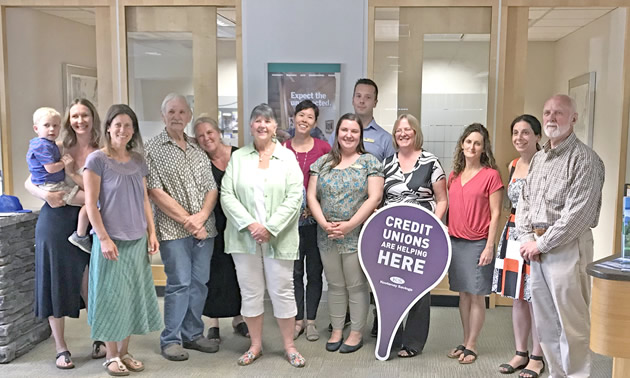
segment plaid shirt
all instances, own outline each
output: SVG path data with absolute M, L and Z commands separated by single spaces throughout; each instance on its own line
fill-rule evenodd
M 193 139 L 184 134 L 186 141 L 186 150 L 182 149 L 177 143 L 170 138 L 165 130 L 147 142 L 145 146 L 147 164 L 149 169 L 149 174 L 147 178 L 147 189 L 162 189 L 182 206 L 191 215 L 199 212 L 202 208 L 207 193 L 212 190 L 218 190 L 213 177 L 210 160 L 204 152 Z M 183 226 L 171 218 L 155 206 L 155 221 L 158 240 L 174 240 L 192 236 Z M 213 237 L 217 234 L 215 223 L 214 212 L 212 212 L 205 224 L 209 237 Z
M 546 233 L 537 239 L 537 247 L 543 254 L 577 238 L 586 231 L 597 226 L 602 202 L 602 189 L 604 181 L 605 170 L 603 162 L 593 150 L 577 139 L 573 132 L 555 148 L 551 148 L 550 142 L 546 143 L 543 148 L 534 155 L 529 168 L 529 172 L 518 203 L 516 215 L 516 230 L 521 242 L 534 241 L 533 228 L 547 228 Z

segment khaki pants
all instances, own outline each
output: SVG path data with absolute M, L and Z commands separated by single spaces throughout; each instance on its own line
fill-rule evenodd
M 284 319 L 293 318 L 297 313 L 293 284 L 293 260 L 281 260 L 264 256 L 261 245 L 257 244 L 255 254 L 239 253 L 231 253 L 235 266 L 242 297 L 241 314 L 246 317 L 255 317 L 264 314 L 264 295 L 266 286 L 271 301 L 275 318 Z
M 332 250 L 320 250 L 321 258 L 328 285 L 328 305 L 331 323 L 334 330 L 339 330 L 343 329 L 346 312 L 349 307 L 351 322 L 351 330 L 356 331 L 361 331 L 366 323 L 369 307 L 369 296 L 367 280 L 361 268 L 358 256 L 358 253 L 350 253 L 340 254 L 334 246 Z
M 541 255 L 541 262 L 531 262 L 531 278 L 532 302 L 537 331 L 543 351 L 549 365 L 550 377 L 590 377 L 591 358 L 589 349 L 590 327 L 590 316 L 589 312 L 591 284 L 585 268 L 593 259 L 593 233 L 589 230 L 578 238 Z

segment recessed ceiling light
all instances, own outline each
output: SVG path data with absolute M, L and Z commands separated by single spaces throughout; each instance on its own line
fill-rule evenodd
M 145 52 L 145 55 L 156 56 L 161 56 L 162 54 L 158 52 L 153 51 L 152 51 Z

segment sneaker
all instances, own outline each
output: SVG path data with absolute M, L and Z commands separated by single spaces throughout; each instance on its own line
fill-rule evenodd
M 196 339 L 192 341 L 184 341 L 182 345 L 184 349 L 192 349 L 197 350 L 201 352 L 208 353 L 216 353 L 219 349 L 219 343 L 214 339 L 208 339 L 202 336 L 201 336 Z
M 90 236 L 88 235 L 82 237 L 78 235 L 76 231 L 69 237 L 68 236 L 68 241 L 83 251 L 89 254 L 91 253 L 92 243 Z

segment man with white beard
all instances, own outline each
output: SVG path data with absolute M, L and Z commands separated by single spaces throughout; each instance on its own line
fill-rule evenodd
M 604 164 L 597 154 L 577 138 L 573 131 L 578 116 L 574 100 L 565 95 L 554 95 L 545 103 L 543 113 L 544 130 L 549 139 L 542 149 L 534 155 L 518 205 L 515 222 L 521 246 L 520 251 L 524 259 L 531 261 L 531 284 L 533 312 L 540 341 L 552 377 L 590 377 L 590 356 L 589 347 L 590 325 L 589 309 L 591 285 L 585 269 L 593 259 L 593 239 L 591 229 L 597 225 L 601 207 L 602 189 L 604 181 Z M 541 361 L 541 370 L 528 376 L 537 376 L 545 368 L 541 356 L 530 356 L 535 360 Z

